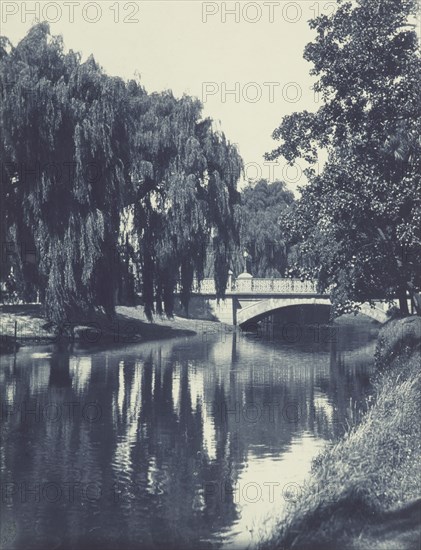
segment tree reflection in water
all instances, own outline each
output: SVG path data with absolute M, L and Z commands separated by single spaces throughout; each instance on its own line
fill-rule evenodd
M 346 425 L 356 420 L 365 403 L 371 369 L 372 346 L 366 332 L 344 326 L 339 331 L 339 338 L 330 344 L 270 342 L 237 334 L 167 341 L 98 352 L 65 348 L 26 348 L 17 355 L 15 366 L 12 357 L 1 357 L 1 390 L 4 444 L 1 468 L 3 485 L 4 521 L 15 521 L 17 529 L 9 548 L 47 548 L 60 543 L 79 548 L 200 548 L 247 545 L 256 535 L 267 515 L 273 522 L 281 513 L 289 494 L 285 487 L 298 487 L 308 472 L 311 459 L 323 443 L 340 435 Z

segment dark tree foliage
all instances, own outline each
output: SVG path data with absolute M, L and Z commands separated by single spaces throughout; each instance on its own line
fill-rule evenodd
M 224 295 L 232 248 L 238 240 L 238 228 L 235 222 L 235 206 L 239 199 L 236 185 L 242 171 L 242 162 L 235 148 L 227 142 L 225 136 L 213 132 L 210 119 L 201 119 L 201 105 L 199 101 L 186 96 L 176 100 L 169 91 L 164 94 L 154 94 L 141 101 L 145 112 L 131 136 L 134 155 L 133 178 L 138 187 L 131 207 L 134 221 L 132 234 L 139 244 L 139 256 L 142 267 L 143 294 L 148 316 L 153 312 L 153 302 L 156 301 L 157 312 L 172 315 L 174 289 L 179 281 L 181 288 L 181 302 L 187 308 L 194 277 L 200 281 L 203 277 L 207 246 L 210 241 L 213 249 L 215 282 L 219 298 Z
M 127 238 L 127 232 L 136 235 L 139 251 L 137 258 L 141 265 L 144 299 L 149 313 L 157 299 L 159 312 L 163 301 L 167 313 L 171 313 L 175 285 L 180 276 L 184 303 L 188 301 L 194 274 L 200 279 L 203 272 L 204 253 L 213 230 L 217 266 L 215 275 L 219 296 L 223 295 L 228 269 L 230 249 L 236 241 L 238 232 L 234 219 L 235 204 L 238 200 L 236 185 L 243 164 L 236 150 L 224 137 L 212 131 L 210 120 L 201 120 L 201 103 L 191 98 L 175 99 L 171 93 L 149 94 L 136 82 L 108 76 L 92 57 L 82 64 L 79 54 L 64 51 L 61 37 L 50 36 L 49 25 L 42 23 L 34 26 L 15 48 L 3 37 L 0 43 L 1 142 L 2 172 L 1 198 L 4 212 L 1 228 L 11 252 L 2 263 L 2 279 L 12 265 L 22 297 L 29 283 L 42 290 L 47 318 L 57 323 L 66 319 L 79 320 L 98 306 L 113 315 L 121 280 L 127 281 L 128 257 L 136 255 Z M 131 228 L 122 235 L 123 213 L 132 211 Z M 26 250 L 36 251 L 36 262 L 27 262 Z
M 71 51 L 64 55 L 61 37 L 50 37 L 48 25 L 40 24 L 32 28 L 24 39 L 1 60 L 2 126 L 4 130 L 2 144 L 3 169 L 2 186 L 7 197 L 5 208 L 8 238 L 17 244 L 16 270 L 24 280 L 26 273 L 19 266 L 22 262 L 21 249 L 29 246 L 37 252 L 40 282 L 45 294 L 46 316 L 56 321 L 79 314 L 87 314 L 94 305 L 101 304 L 109 314 L 113 311 L 116 278 L 114 273 L 116 265 L 112 252 L 117 243 L 119 209 L 123 203 L 124 177 L 119 165 L 125 160 L 121 150 L 126 136 L 124 125 L 124 106 L 125 86 L 122 80 L 105 76 L 92 57 L 82 64 L 78 55 Z
M 241 191 L 241 212 L 240 216 L 241 222 L 241 253 L 246 252 L 250 258 L 251 274 L 255 277 L 277 277 L 284 276 L 288 264 L 289 244 L 290 235 L 285 226 L 286 219 L 293 214 L 294 206 L 294 198 L 292 192 L 286 189 L 285 183 L 278 181 L 269 184 L 266 180 L 261 180 L 254 184 L 249 184 Z M 244 268 L 244 257 L 237 260 L 236 271 Z
M 351 304 L 379 298 L 391 299 L 399 296 L 402 312 L 407 313 L 406 291 L 412 296 L 415 307 L 420 311 L 421 225 L 420 117 L 421 113 L 420 93 L 421 75 L 417 37 L 410 22 L 417 3 L 410 0 L 358 0 L 354 2 L 339 0 L 336 12 L 329 17 L 322 15 L 309 23 L 317 33 L 316 39 L 306 47 L 304 57 L 313 64 L 312 74 L 318 77 L 315 89 L 322 94 L 323 104 L 314 114 L 306 111 L 286 116 L 272 136 L 281 143 L 267 158 L 274 159 L 281 155 L 291 162 L 298 158 L 314 164 L 321 149 L 327 150 L 328 159 L 320 176 L 311 167 L 307 172 L 309 184 L 303 189 L 294 220 L 295 237 L 300 241 L 301 270 L 318 279 L 321 289 L 332 288 L 332 295 L 339 311 Z

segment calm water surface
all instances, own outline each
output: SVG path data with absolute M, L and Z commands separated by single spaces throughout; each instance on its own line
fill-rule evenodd
M 207 332 L 194 337 L 132 345 L 109 350 L 45 347 L 22 348 L 16 357 L 4 356 L 0 359 L 2 439 L 1 461 L 2 497 L 1 546 L 6 549 L 46 549 L 219 548 L 244 548 L 269 530 L 282 515 L 288 502 L 295 499 L 309 473 L 312 458 L 328 442 L 337 437 L 366 410 L 374 344 L 374 326 L 360 322 L 337 325 L 333 330 L 296 340 L 289 337 L 276 342 L 252 335 Z

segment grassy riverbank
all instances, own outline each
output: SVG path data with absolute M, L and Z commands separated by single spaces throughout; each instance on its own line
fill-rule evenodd
M 97 344 L 95 345 L 125 344 L 184 336 L 192 336 L 198 333 L 215 331 L 222 328 L 222 324 L 209 321 L 200 321 L 192 319 L 187 319 L 175 316 L 172 320 L 164 317 L 155 316 L 153 322 L 149 322 L 146 317 L 142 306 L 132 307 L 120 306 L 116 308 L 115 318 L 111 320 L 101 313 L 83 323 L 74 323 L 64 324 L 59 331 L 45 321 L 42 312 L 42 307 L 38 304 L 24 304 L 22 305 L 8 305 L 0 306 L 0 331 L 2 347 L 6 350 L 6 346 L 14 342 L 16 325 L 16 332 L 17 342 L 19 346 L 43 344 L 61 341 L 74 341 L 81 345 Z M 69 330 L 70 325 L 73 329 L 72 335 Z
M 375 382 L 375 397 L 374 404 L 363 418 L 362 422 L 337 443 L 322 453 L 314 462 L 311 479 L 305 487 L 301 498 L 288 510 L 286 518 L 271 539 L 260 544 L 260 549 L 329 550 L 413 550 L 420 546 L 421 444 L 420 402 L 421 392 L 420 348 L 421 336 L 421 317 L 411 317 L 401 320 L 392 321 L 380 330 L 376 355 L 378 373 Z

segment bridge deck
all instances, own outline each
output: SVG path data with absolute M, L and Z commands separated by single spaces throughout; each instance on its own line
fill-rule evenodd
M 282 278 L 274 279 L 255 278 L 251 279 L 237 279 L 233 284 L 229 285 L 226 291 L 226 295 L 235 294 L 271 295 L 275 294 L 284 295 L 319 295 L 316 284 L 312 281 L 302 281 L 299 279 L 287 279 Z M 215 281 L 209 278 L 203 280 L 200 285 L 196 282 L 193 288 L 193 293 L 204 295 L 216 295 Z

